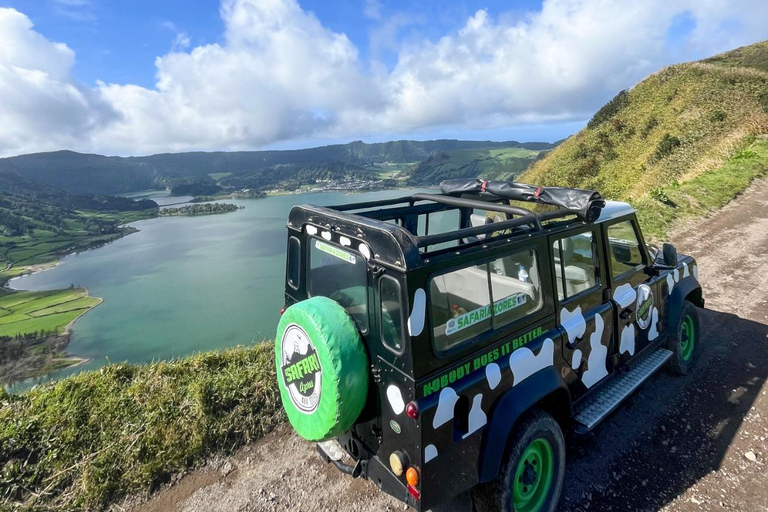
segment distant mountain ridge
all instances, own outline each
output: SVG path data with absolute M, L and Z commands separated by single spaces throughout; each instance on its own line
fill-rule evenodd
M 365 166 L 387 162 L 398 163 L 416 163 L 438 153 L 465 150 L 488 150 L 513 147 L 534 151 L 551 150 L 556 144 L 541 142 L 508 142 L 444 140 L 422 141 L 401 140 L 379 143 L 365 143 L 361 141 L 306 149 L 226 152 L 200 152 L 168 153 L 137 157 L 121 157 L 61 151 L 24 155 L 0 159 L 0 171 L 11 172 L 73 194 L 117 194 L 156 187 L 167 179 L 198 176 L 202 177 L 212 173 L 246 173 L 281 165 L 303 166 L 328 163 Z

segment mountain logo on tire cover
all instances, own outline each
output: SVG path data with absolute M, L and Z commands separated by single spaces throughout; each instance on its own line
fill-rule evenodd
M 639 327 L 644 330 L 650 325 L 654 300 L 651 288 L 648 285 L 642 284 L 637 287 L 636 318 L 636 320 Z
M 291 400 L 298 410 L 307 414 L 313 413 L 317 408 L 320 401 L 322 377 L 322 370 L 316 350 L 309 337 L 303 329 L 296 324 L 290 324 L 285 330 L 281 341 L 282 353 L 281 371 L 285 386 L 289 393 Z

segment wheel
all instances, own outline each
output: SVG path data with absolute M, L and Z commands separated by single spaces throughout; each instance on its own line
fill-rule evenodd
M 548 414 L 540 410 L 533 410 L 525 416 L 511 434 L 506 459 L 495 481 L 477 487 L 474 492 L 475 504 L 478 511 L 529 512 L 552 512 L 556 509 L 562 488 L 565 466 L 565 444 L 562 432 L 556 421 Z
M 671 340 L 669 347 L 673 354 L 668 363 L 669 370 L 679 375 L 687 375 L 693 366 L 699 352 L 698 348 L 699 340 L 699 321 L 698 312 L 695 306 L 689 301 L 685 301 L 682 309 L 675 336 Z

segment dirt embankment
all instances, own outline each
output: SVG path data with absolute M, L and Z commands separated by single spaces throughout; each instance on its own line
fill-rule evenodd
M 747 193 L 710 219 L 685 228 L 674 239 L 680 251 L 696 256 L 708 306 L 702 313 L 701 357 L 693 374 L 682 378 L 660 372 L 590 435 L 568 439 L 568 466 L 560 509 L 565 511 L 610 510 L 660 510 L 677 511 L 730 510 L 751 511 L 768 510 L 768 263 L 768 181 L 758 181 Z M 311 443 L 301 441 L 284 426 L 257 443 L 244 448 L 235 456 L 187 476 L 135 510 L 204 512 L 293 510 L 307 512 L 344 510 L 371 511 L 404 509 L 402 504 L 378 491 L 371 483 L 352 479 L 321 462 Z

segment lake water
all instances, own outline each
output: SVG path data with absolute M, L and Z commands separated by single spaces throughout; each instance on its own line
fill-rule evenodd
M 61 377 L 73 372 L 97 368 L 107 362 L 141 362 L 178 357 L 193 353 L 273 338 L 283 302 L 287 219 L 290 208 L 296 204 L 330 205 L 403 196 L 412 191 L 393 190 L 358 194 L 331 192 L 277 196 L 261 199 L 225 201 L 245 207 L 235 212 L 210 216 L 157 218 L 132 223 L 139 231 L 100 248 L 65 257 L 54 269 L 13 279 L 10 284 L 14 289 L 41 290 L 65 288 L 71 285 L 87 287 L 92 295 L 103 298 L 105 302 L 76 321 L 68 350 L 69 354 L 90 359 L 87 364 L 58 372 L 51 377 Z M 11 387 L 15 392 L 28 387 L 33 383 L 27 382 Z M 159 198 L 164 204 L 171 200 Z

